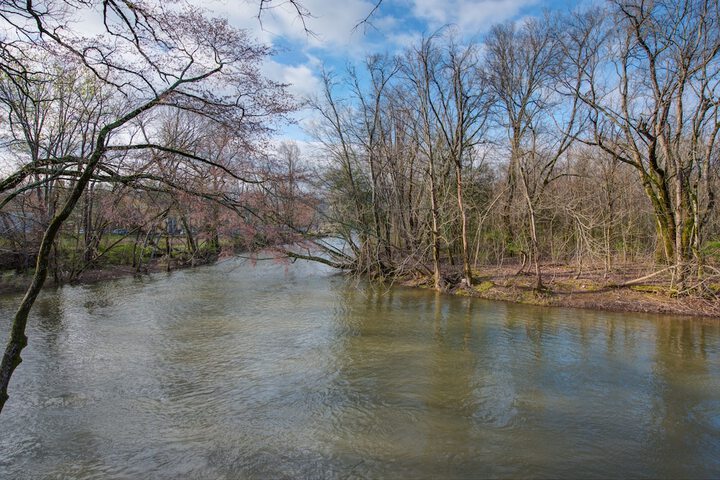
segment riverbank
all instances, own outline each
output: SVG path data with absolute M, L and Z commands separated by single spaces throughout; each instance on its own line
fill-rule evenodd
M 603 269 L 592 269 L 578 273 L 576 269 L 566 265 L 546 265 L 542 266 L 544 290 L 538 292 L 535 288 L 535 275 L 525 272 L 518 274 L 518 266 L 485 266 L 475 272 L 473 286 L 469 288 L 463 284 L 459 272 L 445 277 L 445 289 L 448 293 L 492 300 L 544 306 L 566 307 L 619 312 L 634 312 L 706 317 L 720 319 L 720 285 L 714 284 L 710 286 L 715 296 L 702 297 L 690 295 L 674 296 L 668 287 L 670 280 L 668 275 L 657 275 L 646 281 L 633 283 L 626 286 L 621 285 L 652 273 L 651 267 L 641 264 L 623 265 L 606 274 Z M 402 280 L 400 284 L 411 287 L 432 288 L 432 279 L 429 275 Z
M 66 284 L 73 285 L 92 284 L 115 279 L 134 276 L 140 276 L 160 272 L 182 270 L 212 263 L 217 260 L 217 255 L 204 259 L 195 259 L 194 263 L 174 261 L 169 271 L 166 262 L 163 258 L 154 259 L 143 265 L 141 271 L 129 265 L 109 265 L 84 271 L 78 279 L 68 282 L 57 282 L 49 275 L 43 288 L 55 288 Z M 32 271 L 21 275 L 11 271 L 4 272 L 0 278 L 0 295 L 5 294 L 22 293 L 26 291 L 32 279 Z
M 444 276 L 445 292 L 456 295 L 523 304 L 556 307 L 565 307 L 604 311 L 667 314 L 720 319 L 720 284 L 711 284 L 716 298 L 687 295 L 674 297 L 668 286 L 670 282 L 668 275 L 657 275 L 646 281 L 624 286 L 620 285 L 652 273 L 651 268 L 644 264 L 625 265 L 607 273 L 602 269 L 589 269 L 578 274 L 576 270 L 568 265 L 543 265 L 543 277 L 544 289 L 539 292 L 535 289 L 535 276 L 527 272 L 517 273 L 518 266 L 485 266 L 475 272 L 473 286 L 469 288 L 462 283 L 460 273 L 449 267 L 444 270 L 451 273 Z M 167 271 L 167 263 L 161 258 L 149 262 L 140 272 L 128 265 L 114 265 L 85 271 L 79 279 L 68 284 L 91 284 L 124 277 Z M 0 294 L 23 293 L 32 279 L 31 274 L 20 275 L 6 272 L 0 279 Z M 432 276 L 416 276 L 398 281 L 401 286 L 421 288 L 432 288 Z M 175 263 L 170 270 L 180 270 L 213 263 L 216 257 L 192 264 Z M 49 278 L 44 287 L 53 288 L 62 285 Z

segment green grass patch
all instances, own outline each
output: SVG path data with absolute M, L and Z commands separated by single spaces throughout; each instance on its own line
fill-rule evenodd
M 702 249 L 703 253 L 705 256 L 716 260 L 720 260 L 720 240 L 716 240 L 714 241 L 710 241 L 706 243 Z
M 106 251 L 99 259 L 99 262 L 109 265 L 130 265 L 133 261 L 133 253 L 134 247 L 133 243 L 119 243 Z M 140 245 L 135 250 L 136 258 L 139 258 L 141 254 L 144 259 L 146 259 L 152 254 L 153 248 L 148 246 L 143 249 Z
M 486 280 L 474 286 L 475 291 L 479 293 L 483 293 L 488 291 L 494 287 L 495 285 L 492 281 Z
M 630 290 L 643 293 L 648 293 L 665 295 L 669 295 L 672 293 L 668 287 L 657 285 L 630 285 Z

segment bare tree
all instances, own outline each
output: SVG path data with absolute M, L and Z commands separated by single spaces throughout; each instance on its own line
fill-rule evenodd
M 474 148 L 484 141 L 489 125 L 489 109 L 491 105 L 488 89 L 480 72 L 479 59 L 476 45 L 472 44 L 461 48 L 453 37 L 448 38 L 444 63 L 439 65 L 437 71 L 429 72 L 436 91 L 437 100 L 432 96 L 428 97 L 430 110 L 445 146 L 445 150 L 454 169 L 457 204 L 461 222 L 461 251 L 464 281 L 467 286 L 472 286 L 472 272 L 470 263 L 467 207 L 464 198 L 464 187 L 463 174 L 466 164 L 471 163 Z
M 702 274 L 704 230 L 715 204 L 718 154 L 717 141 L 720 124 L 718 120 L 720 69 L 719 55 L 720 49 L 720 8 L 717 2 L 709 0 L 684 0 L 679 2 L 661 1 L 650 2 L 612 1 L 607 15 L 595 12 L 575 17 L 575 37 L 586 37 L 594 40 L 575 61 L 584 78 L 574 93 L 592 110 L 593 136 L 585 140 L 634 168 L 655 212 L 657 232 L 663 257 L 674 266 L 678 290 L 683 290 L 694 261 L 696 273 Z
M 540 265 L 540 254 L 537 213 L 537 206 L 547 185 L 554 179 L 554 170 L 557 162 L 570 146 L 578 102 L 572 101 L 568 109 L 570 116 L 560 125 L 552 121 L 551 109 L 557 101 L 552 95 L 559 63 L 558 32 L 547 18 L 544 24 L 538 19 L 530 19 L 520 25 L 507 24 L 493 28 L 488 41 L 487 73 L 498 101 L 500 125 L 506 130 L 509 147 L 508 178 L 510 194 L 506 208 L 511 205 L 513 194 L 519 187 L 527 211 L 531 250 L 530 256 L 534 264 L 537 290 L 543 287 Z

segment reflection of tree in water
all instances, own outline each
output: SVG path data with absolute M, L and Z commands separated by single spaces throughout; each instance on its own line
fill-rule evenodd
M 98 338 L 97 327 L 104 319 L 92 316 L 103 308 L 98 304 L 109 305 L 112 301 L 111 288 L 77 286 L 47 289 L 35 304 L 29 324 L 29 334 L 35 341 L 24 353 L 22 366 L 24 374 L 13 378 L 13 384 L 24 394 L 9 401 L 4 411 L 8 430 L 18 433 L 2 438 L 11 444 L 24 444 L 22 459 L 29 458 L 32 465 L 31 471 L 59 477 L 100 476 L 107 467 L 102 458 L 109 449 L 106 432 L 102 427 L 102 411 L 107 405 L 103 403 L 105 392 L 99 390 L 104 376 L 103 365 L 96 361 L 98 353 L 108 347 L 91 341 Z M 9 474 L 6 478 L 22 478 L 27 472 L 20 461 L 17 466 L 22 474 Z M 8 451 L 3 443 L 0 439 L 0 451 Z M 0 478 L 4 475 L 5 470 L 0 469 Z M 78 457 L 77 452 L 82 452 L 82 458 Z M 91 312 L 91 306 L 98 306 Z
M 425 387 L 419 393 L 426 407 L 421 425 L 424 439 L 423 457 L 434 460 L 432 464 L 426 466 L 430 475 L 447 476 L 459 475 L 466 471 L 476 458 L 474 453 L 482 442 L 481 431 L 476 428 L 476 414 L 479 406 L 476 397 L 478 361 L 477 349 L 482 349 L 481 332 L 472 332 L 473 300 L 454 298 L 435 292 L 432 296 L 428 295 L 427 302 L 431 305 L 433 340 L 428 346 L 428 368 L 422 376 Z M 475 469 L 476 476 L 481 472 Z
M 387 291 L 374 288 L 340 290 L 342 306 L 335 307 L 336 322 L 344 326 L 346 336 L 337 338 L 339 347 L 333 350 L 338 373 L 329 396 L 332 428 L 323 432 L 329 448 L 341 463 L 361 462 L 359 469 L 367 474 L 387 472 L 388 465 L 394 465 L 394 471 L 403 471 L 410 475 L 446 474 L 451 466 L 445 459 L 465 457 L 474 444 L 472 436 L 472 382 L 474 371 L 474 357 L 468 346 L 470 336 L 467 304 L 455 298 L 424 291 L 400 288 Z
M 549 334 L 553 335 L 557 335 L 558 331 L 558 323 L 556 318 L 547 309 L 541 308 L 533 309 L 531 306 L 530 309 L 514 306 L 512 307 L 518 309 L 518 314 L 524 321 L 526 335 L 533 350 L 533 355 L 539 366 L 542 365 L 544 350 L 546 347 L 545 336 Z
M 44 344 L 52 353 L 58 353 L 58 340 L 64 329 L 63 320 L 64 322 L 63 314 L 64 298 L 61 290 L 54 294 L 42 297 L 36 302 L 34 314 L 35 323 L 41 336 L 38 340 L 44 342 Z
M 709 360 L 716 366 L 719 359 L 716 346 L 708 352 L 707 337 L 717 339 L 720 334 L 720 327 L 695 320 L 659 319 L 656 323 L 654 365 L 652 374 L 654 387 L 653 424 L 654 429 L 651 440 L 656 458 L 667 476 L 679 478 L 687 474 L 689 465 L 707 470 L 694 472 L 700 477 L 713 478 L 720 469 L 720 443 L 717 436 L 720 384 L 712 375 Z
M 394 453 L 410 473 L 421 467 L 426 475 L 459 474 L 470 471 L 510 475 L 531 472 L 555 473 L 573 471 L 582 459 L 599 459 L 604 451 L 613 456 L 606 467 L 614 473 L 647 471 L 678 476 L 689 471 L 682 465 L 705 463 L 708 472 L 717 466 L 717 460 L 694 456 L 720 453 L 716 444 L 709 446 L 715 385 L 700 385 L 708 379 L 708 358 L 715 354 L 711 343 L 720 336 L 719 328 L 694 322 L 666 322 L 658 324 L 654 359 L 648 358 L 651 327 L 647 319 L 585 311 L 544 309 L 455 298 L 427 292 L 405 292 L 401 289 L 393 296 L 362 297 L 363 309 L 372 310 L 372 317 L 352 320 L 362 325 L 357 334 L 376 341 L 391 338 L 375 351 L 360 341 L 346 352 L 356 365 L 355 374 L 368 367 L 361 376 L 380 369 L 366 398 L 371 403 L 365 423 L 355 421 L 352 430 L 375 424 L 376 432 L 364 438 L 368 452 L 374 452 L 377 465 Z M 352 413 L 339 423 L 344 426 Z M 519 464 L 531 470 L 517 470 Z

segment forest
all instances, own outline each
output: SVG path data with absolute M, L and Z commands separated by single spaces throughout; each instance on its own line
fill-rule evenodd
M 273 52 L 241 31 L 201 10 L 172 2 L 68 0 L 47 3 L 10 0 L 0 5 L 0 145 L 2 149 L 0 188 L 0 262 L 7 282 L 20 280 L 28 290 L 17 311 L 0 372 L 0 410 L 7 399 L 7 385 L 27 341 L 24 331 L 30 310 L 48 277 L 56 284 L 79 281 L 94 271 L 121 267 L 135 273 L 201 264 L 237 254 L 315 260 L 354 273 L 388 281 L 409 280 L 438 290 L 479 289 L 489 274 L 503 267 L 526 280 L 534 296 L 552 291 L 547 278 L 559 268 L 577 278 L 589 272 L 619 288 L 652 278 L 658 295 L 697 298 L 713 314 L 720 292 L 720 214 L 716 204 L 720 179 L 720 6 L 713 0 L 612 1 L 566 14 L 556 13 L 493 25 L 476 43 L 460 37 L 451 25 L 429 34 L 400 52 L 381 52 L 343 71 L 322 70 L 322 89 L 309 98 L 292 98 L 285 84 L 263 76 L 260 66 Z M 275 139 L 272 133 L 298 110 L 312 112 L 309 147 Z M 96 16 L 102 33 L 87 36 L 73 26 L 81 15 Z M 308 13 L 291 1 L 301 19 Z

